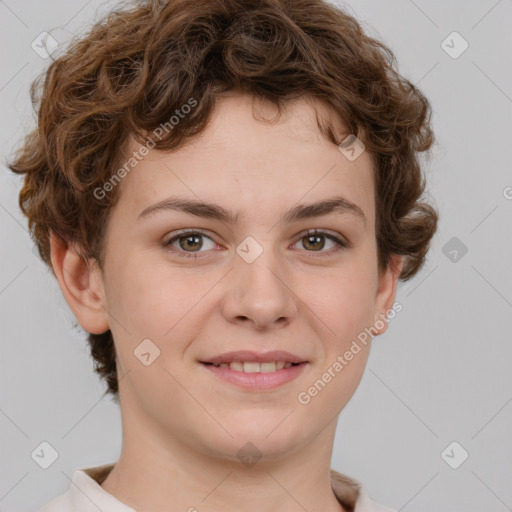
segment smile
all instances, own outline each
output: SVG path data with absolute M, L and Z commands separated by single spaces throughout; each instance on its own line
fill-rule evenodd
M 248 361 L 234 361 L 230 362 L 224 362 L 219 364 L 205 363 L 206 364 L 211 364 L 216 367 L 223 368 L 229 368 L 235 371 L 249 373 L 270 373 L 288 368 L 292 366 L 296 366 L 301 363 L 294 363 L 287 361 L 256 362 Z
M 216 364 L 203 362 L 199 364 L 204 368 L 217 380 L 247 391 L 268 391 L 273 390 L 297 378 L 305 369 L 310 364 L 307 362 L 295 363 L 282 361 L 268 362 L 234 361 L 229 363 L 222 363 Z

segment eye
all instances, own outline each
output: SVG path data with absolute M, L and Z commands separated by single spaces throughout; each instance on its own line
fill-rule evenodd
M 186 230 L 176 235 L 163 244 L 164 247 L 174 247 L 177 249 L 172 251 L 177 253 L 179 257 L 190 258 L 195 258 L 199 257 L 194 253 L 202 252 L 206 252 L 198 250 L 205 247 L 202 239 L 204 238 L 208 239 L 212 245 L 211 247 L 206 247 L 206 249 L 214 248 L 217 244 L 201 230 L 197 229 L 193 230 Z M 178 248 L 173 244 L 178 243 Z
M 172 248 L 171 251 L 180 257 L 187 258 L 203 258 L 199 254 L 219 246 L 201 229 L 191 229 L 180 232 L 162 244 L 164 247 Z M 294 245 L 301 241 L 307 252 L 316 252 L 321 254 L 312 254 L 313 257 L 328 255 L 339 251 L 345 248 L 351 247 L 351 244 L 326 231 L 314 229 L 302 234 L 298 241 Z M 334 245 L 330 250 L 323 250 L 326 245 L 326 239 Z M 209 240 L 210 246 L 204 244 L 203 239 Z M 199 249 L 205 249 L 203 252 Z
M 320 252 L 319 256 L 323 256 L 340 251 L 344 248 L 349 248 L 351 244 L 335 236 L 326 231 L 314 229 L 316 230 L 309 230 L 295 243 L 302 242 L 304 247 L 306 247 L 307 252 Z M 322 250 L 326 244 L 325 239 L 329 240 L 330 242 L 334 244 L 334 248 L 329 250 Z M 318 255 L 312 255 L 316 257 Z

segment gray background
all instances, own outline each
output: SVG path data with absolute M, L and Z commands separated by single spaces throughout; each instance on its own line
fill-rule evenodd
M 342 3 L 372 35 L 379 37 L 396 53 L 400 72 L 419 86 L 432 103 L 437 144 L 428 163 L 429 192 L 441 214 L 440 226 L 424 269 L 411 282 L 399 285 L 397 299 L 404 308 L 391 323 L 387 333 L 375 339 L 366 372 L 356 395 L 341 414 L 331 467 L 360 480 L 374 500 L 401 511 L 512 511 L 512 391 L 510 318 L 512 313 L 512 233 L 512 174 L 510 166 L 512 95 L 512 1 L 360 0 Z M 0 379 L 0 510 L 31 511 L 68 489 L 73 470 L 117 460 L 122 445 L 119 406 L 101 396 L 105 388 L 93 372 L 84 335 L 72 329 L 72 316 L 56 283 L 35 254 L 17 201 L 20 182 L 3 164 L 34 121 L 28 94 L 28 84 L 49 62 L 31 50 L 31 41 L 46 30 L 62 45 L 113 6 L 114 2 L 27 1 L 0 0 L 0 43 L 2 50 L 0 73 L 1 130 L 0 211 L 1 234 L 0 301 L 2 353 Z M 58 459 L 45 471 L 30 456 L 43 440 L 49 442 L 58 451 Z M 469 48 L 457 58 L 450 57 L 440 44 L 455 30 L 469 43 Z M 470 455 L 457 470 L 447 465 L 458 463 L 463 449 Z M 443 458 L 441 454 L 452 441 L 460 443 Z M 461 48 L 459 39 L 447 40 L 454 52 Z M 461 244 L 468 248 L 462 257 Z

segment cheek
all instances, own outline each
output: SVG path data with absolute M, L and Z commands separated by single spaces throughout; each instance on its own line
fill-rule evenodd
M 120 341 L 118 349 L 128 355 L 145 339 L 150 339 L 160 350 L 159 363 L 176 362 L 180 360 L 190 341 L 196 337 L 208 315 L 205 309 L 212 302 L 205 296 L 220 278 L 212 273 L 208 277 L 191 274 L 182 269 L 170 270 L 168 265 L 157 262 L 140 264 L 135 262 L 124 266 L 113 277 L 110 285 L 112 314 L 116 319 L 111 322 L 115 339 Z
M 316 289 L 313 299 L 316 303 L 314 309 L 318 317 L 324 321 L 317 324 L 321 326 L 324 341 L 325 357 L 321 364 L 322 368 L 312 381 L 309 388 L 303 390 L 303 401 L 298 401 L 308 412 L 306 421 L 315 422 L 311 419 L 322 414 L 326 422 L 336 416 L 350 400 L 358 386 L 364 372 L 368 358 L 372 337 L 369 329 L 373 322 L 377 271 L 370 250 L 365 254 L 351 260 L 350 264 L 338 269 L 328 279 L 324 279 Z
M 300 286 L 302 290 L 299 294 L 305 303 L 315 314 L 318 320 L 323 321 L 325 330 L 338 344 L 346 342 L 349 337 L 356 335 L 373 320 L 375 299 L 376 275 L 371 268 L 355 263 L 342 268 L 333 269 L 330 273 L 313 278 L 314 286 L 308 286 L 305 282 Z
M 318 422 L 320 417 L 325 425 L 329 424 L 343 409 L 351 399 L 361 380 L 369 354 L 369 345 L 365 348 L 360 344 L 362 348 L 360 352 L 349 361 L 344 360 L 343 364 L 337 361 L 337 356 L 343 356 L 343 352 L 337 352 L 327 363 L 319 374 L 314 376 L 300 391 L 296 397 L 299 409 L 303 413 L 304 428 L 313 428 L 318 429 Z
M 137 329 L 153 326 L 152 333 L 156 336 L 160 336 L 166 331 L 162 331 L 162 323 L 170 324 L 181 308 L 184 302 L 187 302 L 187 290 L 180 279 L 174 279 L 169 274 L 169 269 L 157 264 L 152 264 L 142 258 L 128 259 L 112 276 L 110 288 L 116 309 L 121 316 L 126 319 Z

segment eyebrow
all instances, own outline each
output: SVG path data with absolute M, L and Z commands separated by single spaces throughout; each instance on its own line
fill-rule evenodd
M 146 208 L 139 214 L 137 221 L 147 218 L 159 212 L 170 210 L 186 213 L 203 218 L 215 219 L 232 225 L 240 222 L 246 216 L 242 211 L 232 212 L 219 205 L 206 202 L 172 196 Z M 284 212 L 282 217 L 284 222 L 292 223 L 300 220 L 322 216 L 335 212 L 346 214 L 352 214 L 361 219 L 366 227 L 366 218 L 361 208 L 354 203 L 341 196 L 336 196 L 318 202 L 306 204 L 300 204 Z

